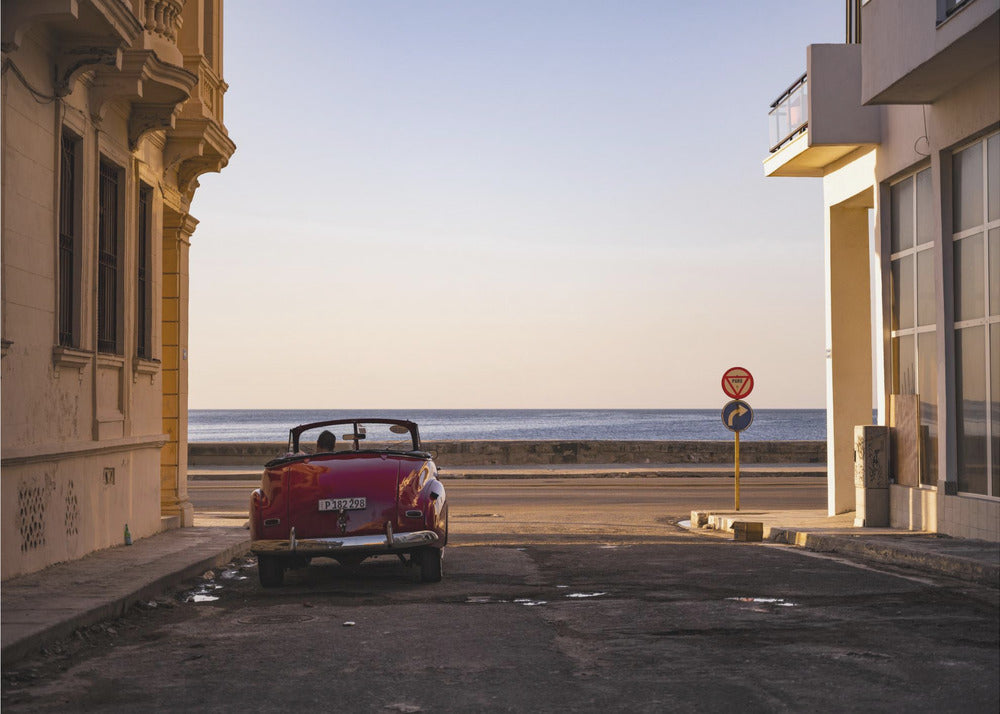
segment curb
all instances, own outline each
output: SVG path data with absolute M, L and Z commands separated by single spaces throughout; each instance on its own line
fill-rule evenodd
M 889 545 L 849 536 L 824 534 L 771 526 L 767 535 L 769 541 L 797 546 L 819 552 L 831 552 L 854 556 L 868 561 L 899 566 L 948 576 L 994 588 L 1000 587 L 1000 565 L 984 563 L 957 555 L 940 555 L 896 545 Z
M 173 586 L 199 575 L 207 570 L 229 562 L 236 557 L 249 551 L 250 541 L 249 536 L 244 540 L 233 544 L 214 554 L 154 580 L 143 583 L 133 591 L 87 610 L 74 614 L 59 622 L 19 640 L 5 644 L 0 652 L 5 666 L 39 650 L 52 642 L 68 637 L 77 629 L 122 616 L 131 606 L 140 601 L 154 598 Z

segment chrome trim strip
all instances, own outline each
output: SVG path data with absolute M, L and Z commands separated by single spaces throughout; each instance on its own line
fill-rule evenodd
M 353 551 L 369 551 L 373 553 L 387 553 L 434 544 L 439 541 L 439 536 L 434 531 L 417 531 L 413 532 L 393 534 L 391 544 L 386 536 L 382 534 L 336 538 L 337 537 L 279 540 L 256 540 L 251 545 L 251 553 L 324 555 Z M 294 530 L 290 535 L 294 536 Z

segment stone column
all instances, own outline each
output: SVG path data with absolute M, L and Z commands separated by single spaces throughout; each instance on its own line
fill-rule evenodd
M 187 214 L 179 213 L 164 205 L 162 240 L 163 248 L 162 335 L 163 429 L 170 437 L 161 451 L 161 512 L 163 516 L 178 516 L 182 527 L 191 526 L 193 522 L 193 507 L 188 498 L 187 483 L 188 371 L 187 353 L 188 337 L 189 283 L 189 260 L 190 238 L 199 222 Z
M 872 424 L 872 363 L 869 234 L 868 212 L 872 200 L 870 190 L 844 202 L 830 207 L 826 211 L 826 250 L 827 414 L 828 474 L 828 514 L 833 515 L 855 510 L 854 463 L 854 426 Z

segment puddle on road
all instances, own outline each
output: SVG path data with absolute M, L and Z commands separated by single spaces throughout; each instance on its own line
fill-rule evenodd
M 208 570 L 200 576 L 201 581 L 196 587 L 177 596 L 178 600 L 185 603 L 201 603 L 218 601 L 220 597 L 219 591 L 223 589 L 223 585 L 217 583 L 217 576 L 215 570 Z M 244 570 L 250 569 L 256 566 L 256 560 L 252 555 L 231 561 L 218 575 L 218 580 L 233 581 L 240 581 L 247 580 L 247 576 L 243 574 Z
M 516 604 L 524 606 L 536 606 L 548 604 L 548 601 L 525 598 L 516 598 L 512 600 L 502 599 L 495 599 L 489 596 L 468 596 L 465 601 L 466 604 Z
M 533 598 L 520 597 L 512 599 L 503 599 L 497 598 L 487 595 L 468 595 L 464 602 L 468 604 L 515 604 L 530 607 L 550 604 L 549 601 Z M 592 592 L 582 592 L 562 593 L 561 596 L 570 599 L 582 599 L 595 598 L 607 595 L 608 593 L 604 591 L 596 591 Z M 564 590 L 571 587 L 568 585 L 560 584 L 553 587 Z
M 798 604 L 788 601 L 783 598 L 744 597 L 731 597 L 725 599 L 732 601 L 757 604 L 770 604 L 781 607 L 794 607 Z
M 200 603 L 217 601 L 221 598 L 215 593 L 223 588 L 223 586 L 209 582 L 201 584 L 194 589 L 184 593 L 179 596 L 180 601 L 186 603 Z
M 217 596 L 200 593 L 195 593 L 190 595 L 190 597 L 186 599 L 186 602 L 192 602 L 197 603 L 218 601 L 220 598 Z

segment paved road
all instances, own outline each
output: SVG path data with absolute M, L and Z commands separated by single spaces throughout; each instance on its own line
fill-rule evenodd
M 689 516 L 692 509 L 732 508 L 734 492 L 733 479 L 707 478 L 603 478 L 483 480 L 444 480 L 450 503 L 451 533 L 462 542 L 517 542 L 526 534 L 563 535 L 568 538 L 609 537 L 641 537 L 662 534 L 664 524 Z M 819 477 L 787 477 L 741 479 L 741 509 L 749 514 L 755 509 L 779 510 L 824 508 L 826 501 L 826 479 Z M 189 484 L 189 495 L 198 513 L 245 520 L 250 491 L 258 485 L 256 481 L 194 481 Z M 504 537 L 514 532 L 515 538 Z
M 413 570 L 386 556 L 351 570 L 322 559 L 286 575 L 287 587 L 267 591 L 258 586 L 252 557 L 111 623 L 94 627 L 50 649 L 47 655 L 4 671 L 3 711 L 307 711 L 332 709 L 363 712 L 482 711 L 838 711 L 995 712 L 1000 704 L 997 591 L 957 582 L 885 571 L 774 544 L 747 544 L 685 531 L 671 522 L 691 509 L 729 503 L 731 484 L 661 480 L 448 484 L 454 518 L 443 583 L 423 586 Z M 823 485 L 821 483 L 750 483 L 744 497 L 749 507 L 815 507 Z M 237 516 L 247 487 L 200 486 L 191 490 L 196 504 Z
M 623 545 L 594 540 L 567 545 L 560 536 L 531 535 L 519 546 L 470 545 L 447 548 L 445 582 L 422 586 L 415 572 L 392 558 L 381 558 L 351 570 L 323 560 L 288 574 L 286 588 L 262 590 L 251 558 L 202 583 L 201 595 L 219 599 L 187 603 L 192 588 L 52 649 L 49 656 L 4 672 L 3 711 L 339 711 L 362 712 L 501 711 L 524 712 L 609 711 L 833 711 L 996 712 L 998 659 L 996 591 L 886 573 L 774 545 L 737 543 L 662 526 L 658 535 Z

